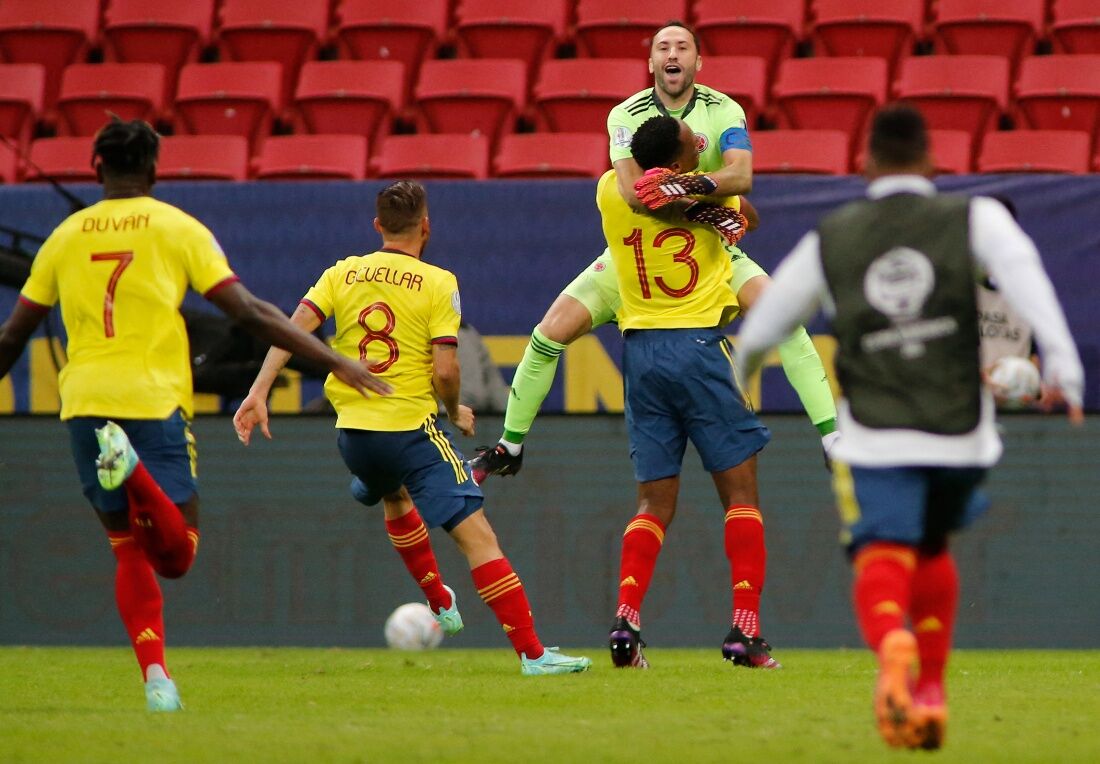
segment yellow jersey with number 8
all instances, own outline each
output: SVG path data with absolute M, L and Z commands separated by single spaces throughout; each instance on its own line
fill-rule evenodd
M 711 227 L 686 221 L 667 221 L 633 211 L 618 191 L 616 172 L 612 170 L 604 174 L 597 186 L 597 205 L 601 214 L 603 230 L 615 265 L 622 304 L 619 315 L 620 330 L 696 328 L 723 326 L 733 319 L 739 310 L 736 296 L 729 284 L 732 274 L 731 260 L 723 238 Z M 730 197 L 726 205 L 739 209 L 739 197 Z
M 178 208 L 146 196 L 102 201 L 65 219 L 44 243 L 33 262 L 31 274 L 21 292 L 23 301 L 47 308 L 59 302 L 67 336 L 67 363 L 60 373 L 61 419 L 83 416 L 163 420 L 179 408 L 191 416 L 193 392 L 186 330 L 179 308 L 189 286 L 204 295 L 236 278 L 211 231 Z
M 434 344 L 457 345 L 461 308 L 457 280 L 453 273 L 396 250 L 380 250 L 369 255 L 348 257 L 326 270 L 301 301 L 323 319 L 335 317 L 336 333 L 331 345 L 336 352 L 367 362 L 369 370 L 393 386 L 391 395 L 365 397 L 330 374 L 324 390 L 337 412 L 337 427 L 378 431 L 404 431 L 418 429 L 429 415 L 439 412 L 432 386 Z

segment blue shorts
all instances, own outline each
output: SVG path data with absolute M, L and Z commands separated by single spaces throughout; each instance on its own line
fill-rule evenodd
M 439 428 L 433 415 L 417 430 L 388 432 L 351 429 L 339 429 L 338 446 L 347 467 L 366 487 L 366 495 L 356 495 L 356 499 L 369 506 L 375 505 L 385 496 L 406 486 L 427 527 L 441 527 L 449 531 L 483 506 L 482 490 L 474 483 L 461 455 L 454 446 L 447 432 Z
M 112 418 L 125 432 L 144 466 L 169 498 L 176 504 L 184 504 L 197 493 L 197 456 L 196 443 L 188 422 L 178 410 L 166 419 L 158 420 Z M 100 417 L 75 417 L 66 421 L 70 434 L 71 448 L 84 494 L 95 508 L 102 512 L 126 511 L 129 507 L 126 491 L 122 489 L 111 491 L 104 490 L 98 481 L 95 463 L 100 451 L 94 430 L 103 427 L 108 419 Z
M 989 501 L 979 487 L 986 474 L 985 468 L 914 467 L 871 468 L 851 466 L 834 462 L 833 483 L 843 526 L 842 539 L 852 554 L 867 543 L 884 541 L 913 546 L 939 543 L 951 532 L 968 526 L 988 509 Z
M 680 473 L 687 440 L 691 440 L 701 456 L 704 468 L 713 474 L 739 465 L 761 450 L 770 441 L 770 433 L 750 409 L 735 380 L 730 345 L 718 329 L 673 329 L 669 330 L 630 330 L 625 335 L 623 357 L 627 423 L 635 475 L 640 483 L 674 476 Z

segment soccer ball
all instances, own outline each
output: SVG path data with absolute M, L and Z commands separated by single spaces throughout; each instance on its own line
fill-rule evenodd
M 414 651 L 433 649 L 439 646 L 443 638 L 443 633 L 428 606 L 423 603 L 417 602 L 404 604 L 395 609 L 385 622 L 384 634 L 387 645 L 395 649 Z
M 1030 360 L 1014 356 L 1008 356 L 1000 359 L 994 364 L 989 373 L 989 378 L 998 397 L 1002 399 L 1002 405 L 1011 408 L 1024 408 L 1038 397 L 1040 390 L 1040 372 Z

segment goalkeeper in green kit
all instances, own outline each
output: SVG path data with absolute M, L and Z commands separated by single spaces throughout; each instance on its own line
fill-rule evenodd
M 611 110 L 608 120 L 610 154 L 622 195 L 636 211 L 666 219 L 673 227 L 680 219 L 710 225 L 726 238 L 734 269 L 730 284 L 745 315 L 770 281 L 765 271 L 735 246 L 742 235 L 759 222 L 750 204 L 743 205 L 749 221 L 730 208 L 693 197 L 746 195 L 752 187 L 752 150 L 743 108 L 725 94 L 694 83 L 695 73 L 702 66 L 696 34 L 681 23 L 672 20 L 653 34 L 648 67 L 654 76 L 654 87 L 637 93 Z M 475 482 L 482 483 L 489 475 L 514 475 L 522 468 L 523 442 L 554 380 L 558 360 L 567 345 L 602 324 L 614 321 L 621 303 L 611 256 L 607 249 L 561 292 L 533 333 L 513 378 L 501 440 L 492 448 L 482 450 L 469 462 Z M 800 326 L 778 349 L 785 373 L 822 438 L 826 456 L 836 436 L 836 409 L 823 365 L 805 329 Z M 700 174 L 676 175 L 667 170 L 644 175 L 629 150 L 634 131 L 645 120 L 662 114 L 684 120 L 695 132 Z M 684 251 L 675 258 L 684 260 L 686 274 L 691 256 Z

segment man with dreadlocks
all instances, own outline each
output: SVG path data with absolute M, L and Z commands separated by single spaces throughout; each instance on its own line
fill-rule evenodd
M 146 122 L 112 119 L 95 137 L 91 161 L 104 188 L 104 200 L 65 219 L 42 246 L 9 319 L 0 328 L 0 380 L 6 375 L 51 307 L 59 302 L 68 337 L 68 363 L 60 374 L 61 418 L 68 425 L 72 451 L 84 493 L 104 524 L 116 561 L 115 598 L 142 672 L 149 711 L 174 711 L 183 707 L 164 660 L 163 598 L 154 572 L 169 579 L 185 575 L 193 561 L 199 540 L 195 441 L 189 429 L 193 396 L 186 330 L 178 308 L 190 286 L 261 339 L 321 364 L 360 394 L 389 392 L 389 387 L 354 360 L 331 351 L 324 343 L 293 325 L 277 307 L 254 296 L 238 281 L 211 231 L 189 215 L 151 197 L 160 138 Z

